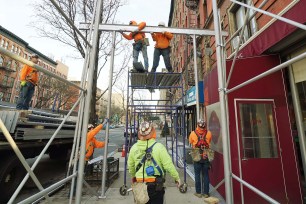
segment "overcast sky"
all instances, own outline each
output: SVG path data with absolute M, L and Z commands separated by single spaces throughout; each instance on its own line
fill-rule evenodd
M 24 40 L 29 43 L 29 45 L 41 52 L 47 56 L 54 56 L 54 60 L 60 60 L 69 66 L 69 71 L 68 78 L 73 79 L 80 79 L 80 77 L 83 62 L 71 58 L 70 56 L 75 55 L 72 48 L 66 46 L 56 41 L 54 41 L 44 38 L 39 38 L 36 33 L 36 30 L 29 25 L 34 20 L 32 3 L 40 0 L 1 0 L 0 15 L 0 25 L 12 32 Z M 137 22 L 144 21 L 149 25 L 157 25 L 159 21 L 164 21 L 167 26 L 170 9 L 170 4 L 171 0 L 154 0 L 150 1 L 138 0 L 124 0 L 128 5 L 121 7 L 117 15 L 117 21 L 127 25 L 130 20 L 136 20 Z M 151 41 L 151 46 L 148 47 L 148 52 L 150 68 L 151 68 L 153 60 L 153 42 Z M 98 87 L 103 88 L 107 87 L 107 83 L 103 83 L 100 78 Z M 163 60 L 160 60 L 159 72 L 164 65 Z M 141 55 L 139 59 L 143 59 Z

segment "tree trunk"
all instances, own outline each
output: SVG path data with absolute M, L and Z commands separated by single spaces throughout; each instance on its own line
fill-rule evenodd
M 98 122 L 97 120 L 96 107 L 96 101 L 97 95 L 96 97 L 97 89 L 97 76 L 98 70 L 99 52 L 99 44 L 100 40 L 101 32 L 99 32 L 99 38 L 98 43 L 94 46 L 96 46 L 98 51 L 97 52 L 95 58 L 95 64 L 93 78 L 92 96 L 90 104 L 90 114 L 89 123 L 94 124 Z

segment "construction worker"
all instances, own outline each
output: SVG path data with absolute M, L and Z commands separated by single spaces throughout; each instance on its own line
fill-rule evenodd
M 200 119 L 197 123 L 197 127 L 195 131 L 194 132 L 193 130 L 189 136 L 189 141 L 193 148 L 199 148 L 199 153 L 201 157 L 199 161 L 194 161 L 195 183 L 196 192 L 194 195 L 200 198 L 203 196 L 205 198 L 209 197 L 209 176 L 208 171 L 210 167 L 210 162 L 209 162 L 207 154 L 205 152 L 205 148 L 209 148 L 210 146 L 212 136 L 211 132 L 207 130 L 206 126 L 206 122 L 202 119 Z M 204 186 L 204 189 L 202 189 L 202 186 Z
M 162 204 L 164 199 L 165 190 L 163 185 L 164 181 L 165 173 L 167 171 L 177 184 L 179 188 L 181 185 L 181 181 L 178 173 L 175 167 L 172 162 L 172 160 L 165 147 L 161 143 L 157 143 L 155 139 L 156 137 L 156 132 L 152 124 L 148 122 L 142 122 L 139 128 L 138 135 L 139 139 L 135 145 L 133 145 L 130 151 L 128 161 L 128 168 L 132 178 L 132 183 L 144 183 L 147 185 L 147 189 L 149 200 L 147 203 L 154 204 Z M 133 188 L 134 196 L 135 200 L 137 201 L 134 190 Z
M 20 86 L 21 86 L 18 100 L 17 102 L 16 109 L 21 110 L 27 110 L 29 109 L 29 105 L 35 90 L 35 86 L 37 85 L 39 76 L 38 75 L 38 71 L 34 68 L 30 66 L 26 65 L 24 65 L 21 71 L 20 76 Z M 38 62 L 38 58 L 39 58 L 37 54 L 32 54 L 29 60 L 35 64 L 39 63 Z
M 156 41 L 154 52 L 153 61 L 153 66 L 151 70 L 151 72 L 156 72 L 156 68 L 158 67 L 160 59 L 160 55 L 162 55 L 164 60 L 165 65 L 168 71 L 169 72 L 173 72 L 172 67 L 170 60 L 170 51 L 171 53 L 170 41 L 173 37 L 173 34 L 169 32 L 166 31 L 162 33 L 151 33 L 151 35 L 153 39 L 153 41 Z M 158 26 L 161 27 L 165 27 L 165 23 L 163 22 L 159 22 Z
M 145 68 L 146 73 L 148 70 L 149 65 L 147 51 L 147 45 L 144 40 L 145 40 L 145 33 L 141 32 L 140 31 L 145 28 L 146 24 L 145 22 L 140 22 L 142 23 L 139 23 L 137 28 L 132 32 L 128 35 L 122 32 L 121 33 L 125 39 L 130 40 L 134 39 L 133 48 L 133 64 L 137 63 L 138 61 L 139 52 L 141 51 L 143 56 Z M 135 26 L 137 25 L 136 21 L 133 21 L 133 20 L 129 22 L 129 25 L 133 25 Z
M 101 124 L 96 127 L 93 126 L 95 125 L 89 124 L 88 126 L 88 130 L 86 142 L 86 149 L 85 160 L 87 161 L 91 159 L 93 159 L 92 158 L 94 151 L 95 148 L 103 148 L 105 146 L 105 142 L 99 141 L 95 138 L 99 131 L 103 129 L 103 124 Z

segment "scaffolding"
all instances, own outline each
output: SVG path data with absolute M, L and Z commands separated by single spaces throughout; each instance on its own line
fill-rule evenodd
M 126 153 L 124 165 L 124 183 L 120 190 L 120 195 L 126 195 L 128 187 L 127 186 L 127 167 L 128 153 L 131 146 L 137 141 L 137 128 L 141 121 L 148 120 L 148 116 L 155 115 L 171 115 L 170 120 L 171 118 L 171 124 L 174 124 L 174 134 L 170 133 L 171 135 L 165 134 L 166 140 L 166 148 L 170 153 L 169 146 L 171 146 L 172 161 L 176 162 L 177 168 L 184 168 L 184 183 L 180 190 L 183 194 L 187 191 L 186 174 L 186 164 L 184 155 L 186 154 L 186 138 L 184 108 L 183 103 L 184 93 L 182 73 L 165 73 L 161 72 L 149 73 L 138 73 L 128 72 L 127 95 L 127 106 L 126 121 L 126 133 L 130 132 L 132 134 L 126 134 L 124 147 Z M 180 90 L 181 95 L 179 97 L 182 102 L 181 104 L 173 104 L 171 100 L 149 99 L 134 99 L 134 92 L 138 90 L 143 90 L 148 89 L 151 93 L 156 89 L 161 90 L 165 90 L 168 92 L 173 89 Z M 180 127 L 178 124 L 178 112 L 180 108 L 182 113 Z M 179 157 L 178 150 L 181 146 L 183 152 L 182 157 Z M 181 138 L 183 143 L 182 145 L 178 145 L 178 138 Z M 176 142 L 175 148 L 176 156 L 174 160 L 174 142 Z M 143 104 L 146 102 L 153 102 L 158 104 Z M 184 166 L 179 165 L 179 160 Z M 171 116 L 175 112 L 175 118 Z M 166 104 L 159 104 L 164 103 Z
M 98 51 L 96 47 L 98 40 L 98 31 L 112 32 L 112 42 L 111 65 L 109 77 L 109 88 L 107 118 L 109 118 L 111 103 L 111 89 L 114 58 L 114 52 L 116 36 L 116 32 L 131 31 L 135 30 L 134 26 L 112 25 L 99 25 L 103 4 L 103 0 L 97 0 L 95 8 L 95 16 L 91 24 L 83 24 L 80 29 L 89 29 L 92 34 L 92 39 L 87 39 L 82 35 L 57 4 L 54 0 L 50 0 L 53 4 L 77 32 L 87 43 L 87 50 L 82 75 L 81 85 L 78 86 L 66 80 L 61 78 L 39 66 L 32 63 L 0 47 L 0 53 L 8 56 L 18 61 L 33 67 L 39 71 L 44 73 L 79 89 L 80 93 L 78 100 L 59 126 L 44 149 L 38 157 L 32 167 L 28 165 L 15 142 L 0 119 L 0 127 L 8 141 L 28 173 L 8 203 L 13 203 L 29 176 L 33 179 L 40 192 L 19 203 L 29 203 L 44 196 L 50 202 L 48 194 L 55 189 L 64 184 L 72 180 L 71 192 L 77 177 L 76 199 L 74 203 L 81 203 L 85 149 L 87 129 L 92 88 L 92 81 L 94 68 L 95 56 Z M 259 195 L 271 203 L 279 203 L 239 177 L 233 174 L 231 169 L 228 124 L 227 95 L 232 92 L 255 81 L 282 69 L 293 63 L 306 57 L 306 53 L 303 53 L 298 56 L 263 73 L 230 89 L 226 89 L 231 76 L 226 80 L 225 69 L 226 52 L 225 47 L 233 38 L 239 34 L 239 30 L 224 44 L 224 37 L 226 33 L 221 31 L 217 4 L 217 0 L 212 0 L 213 6 L 213 14 L 215 31 L 199 29 L 184 29 L 172 28 L 146 27 L 142 32 L 162 32 L 166 30 L 175 34 L 193 35 L 193 40 L 194 52 L 196 52 L 196 47 L 195 36 L 202 35 L 215 36 L 216 53 L 220 103 L 221 109 L 221 119 L 223 146 L 224 166 L 224 179 L 219 186 L 224 182 L 226 193 L 226 203 L 233 203 L 232 180 L 233 178 Z M 73 173 L 62 180 L 44 189 L 33 172 L 38 163 L 48 147 L 68 117 L 79 104 L 78 119 L 76 126 L 73 149 L 69 165 L 70 166 L 72 162 L 72 158 L 78 158 L 78 152 L 80 152 L 78 167 L 74 162 Z M 244 4 L 238 1 L 231 0 L 232 2 L 253 10 L 264 14 L 297 27 L 306 31 L 306 26 L 304 25 L 249 5 Z M 303 163 L 305 165 L 306 146 L 305 143 L 305 135 L 302 124 L 298 122 L 298 130 L 300 137 L 300 141 Z M 100 198 L 105 198 L 105 179 L 106 159 L 103 160 L 102 190 Z M 109 131 L 109 126 L 108 119 L 104 122 L 107 123 L 104 154 L 104 158 L 107 157 L 107 151 Z M 198 83 L 195 83 L 196 91 L 197 119 L 199 119 Z M 134 104 L 127 104 L 133 110 L 133 114 L 141 114 Z M 159 73 L 150 74 L 156 86 Z M 177 76 L 181 77 L 181 73 L 175 74 L 162 74 L 171 78 Z M 235 61 L 241 46 L 239 45 L 236 49 L 233 59 Z M 137 74 L 131 74 L 131 81 L 135 78 L 139 77 L 148 78 Z M 175 114 L 179 114 L 178 107 L 172 105 L 170 109 L 173 107 Z M 197 82 L 197 70 L 196 63 L 194 63 L 195 76 Z M 295 102 L 295 109 L 300 118 L 298 106 Z M 162 112 L 169 111 L 165 107 L 161 107 Z M 182 115 L 184 115 L 184 105 L 182 102 Z M 250 18 L 245 21 L 241 32 Z M 132 116 L 135 124 L 136 117 Z M 164 86 L 168 88 L 174 84 Z M 173 138 L 170 141 L 173 146 Z M 231 71 L 235 68 L 233 64 Z M 297 96 L 294 92 L 296 102 Z M 70 197 L 70 204 L 72 201 L 72 197 Z M 131 86 L 135 86 L 132 81 Z M 85 85 L 86 78 L 88 83 Z M 268 2 L 264 0 L 263 4 Z M 196 57 L 196 53 L 194 53 L 194 58 Z M 239 39 L 242 39 L 240 34 Z

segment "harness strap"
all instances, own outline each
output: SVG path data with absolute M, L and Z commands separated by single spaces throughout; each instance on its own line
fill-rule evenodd
M 147 159 L 147 156 L 148 152 L 150 154 L 152 152 L 153 148 L 157 142 L 155 142 L 152 146 L 147 149 L 146 148 L 146 152 L 142 159 L 138 164 L 136 167 L 136 172 L 139 171 L 139 170 L 143 164 L 144 164 Z M 153 157 L 151 159 L 154 165 L 159 172 L 161 177 L 163 175 L 162 171 L 160 167 L 157 163 Z

